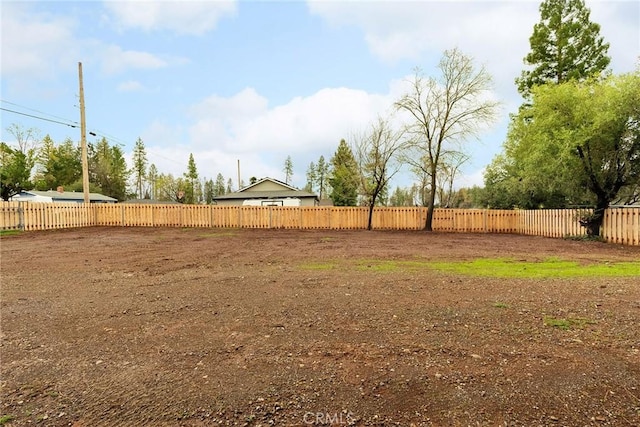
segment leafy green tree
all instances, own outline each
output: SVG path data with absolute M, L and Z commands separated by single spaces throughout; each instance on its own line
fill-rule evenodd
M 583 82 L 573 80 L 557 85 L 545 85 L 534 88 L 532 92 L 532 105 L 522 108 L 511 124 L 505 150 L 515 172 L 510 178 L 534 183 L 549 195 L 558 194 L 570 203 L 586 191 L 591 195 L 594 207 L 594 215 L 584 221 L 588 234 L 598 235 L 605 210 L 624 188 L 636 186 L 640 181 L 640 69 L 634 73 Z
M 428 177 L 428 211 L 424 229 L 431 232 L 438 182 L 438 173 L 446 159 L 448 152 L 457 151 L 460 143 L 471 137 L 476 137 L 481 129 L 492 122 L 496 115 L 498 104 L 486 96 L 492 85 L 492 78 L 484 68 L 476 69 L 471 58 L 456 49 L 445 51 L 438 65 L 440 78 L 424 77 L 418 69 L 411 81 L 411 89 L 395 103 L 396 109 L 407 115 L 409 119 L 406 131 L 409 139 L 404 157 L 413 168 L 417 168 L 423 176 Z
M 484 203 L 484 188 L 478 186 L 474 186 L 469 188 L 461 188 L 457 190 L 455 195 L 453 198 L 454 202 L 451 207 L 465 209 L 480 208 L 484 208 L 487 206 Z
M 33 169 L 35 165 L 37 141 L 37 130 L 33 128 L 24 129 L 21 125 L 13 123 L 6 130 L 13 135 L 15 142 L 13 147 L 4 142 L 0 142 L 0 195 L 5 201 L 14 195 L 25 189 L 29 189 L 32 185 L 30 178 Z
M 225 193 L 229 193 L 233 192 L 233 181 L 230 177 L 227 181 L 227 185 Z
M 403 207 L 407 207 L 414 206 L 414 202 L 416 194 L 417 187 L 413 186 L 408 188 L 402 188 L 397 185 L 395 189 L 389 199 L 389 206 Z
M 24 153 L 10 146 L 4 142 L 0 142 L 0 195 L 4 201 L 8 201 L 13 196 L 25 189 L 30 189 L 31 185 L 30 177 L 34 162 L 30 157 L 28 153 Z
M 329 180 L 332 189 L 330 197 L 335 206 L 356 206 L 358 198 L 358 188 L 360 180 L 358 174 L 358 165 L 351 149 L 343 138 L 339 143 L 338 147 L 331 160 L 331 173 Z
M 285 161 L 283 170 L 285 174 L 285 181 L 286 185 L 291 183 L 291 179 L 293 175 L 293 163 L 291 157 L 292 156 L 287 156 L 286 160 Z
M 138 198 L 143 198 L 143 186 L 147 173 L 147 156 L 145 147 L 144 143 L 141 138 L 138 138 L 135 144 L 132 157 L 133 165 L 132 171 L 135 182 L 135 185 Z
M 157 179 L 157 186 L 158 200 L 165 201 L 169 201 L 181 203 L 185 202 L 186 190 L 188 186 L 187 182 L 182 178 L 176 178 L 171 174 L 160 174 Z
M 525 64 L 531 67 L 523 72 L 516 82 L 519 92 L 528 100 L 532 87 L 551 82 L 558 84 L 573 79 L 581 81 L 591 76 L 600 75 L 609 65 L 610 59 L 607 55 L 609 46 L 600 35 L 600 26 L 590 20 L 590 11 L 585 5 L 584 0 L 544 0 L 540 6 L 541 21 L 534 25 L 533 33 L 530 39 L 531 50 L 524 59 Z

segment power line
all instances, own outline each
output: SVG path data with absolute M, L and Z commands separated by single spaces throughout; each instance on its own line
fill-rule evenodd
M 65 118 L 48 113 L 38 110 L 31 108 L 12 102 L 6 100 L 0 99 L 0 103 L 1 102 L 18 107 L 22 109 L 31 111 L 55 118 L 57 119 L 66 121 L 79 125 L 79 123 Z
M 51 119 L 44 117 L 13 110 L 4 107 L 0 107 L 1 110 L 49 122 L 60 124 L 74 128 L 78 128 L 79 124 L 70 120 L 33 109 L 14 103 L 4 100 L 0 100 L 1 102 L 19 107 L 28 110 L 53 117 L 56 117 L 69 123 Z M 101 136 L 117 143 L 123 146 L 127 144 L 123 140 L 98 130 L 88 131 L 88 133 L 93 136 Z M 176 159 L 161 155 L 146 148 L 147 153 L 163 159 L 171 161 L 178 164 L 184 164 Z
M 50 119 L 43 117 L 30 114 L 13 110 L 2 107 L 0 107 L 0 111 L 1 110 L 21 115 L 37 119 L 67 126 L 74 128 L 78 127 L 77 123 L 75 124 L 66 123 L 56 120 Z
M 19 107 L 28 110 L 40 113 L 48 116 L 55 117 L 68 123 L 48 118 L 14 110 L 2 107 L 0 109 L 9 112 L 41 120 L 63 125 L 75 128 L 79 128 L 79 123 L 57 116 L 48 113 L 33 109 L 5 100 L 0 100 L 1 102 Z M 101 136 L 120 144 L 124 146 L 126 143 L 118 138 L 98 130 L 90 130 L 88 133 L 93 136 Z

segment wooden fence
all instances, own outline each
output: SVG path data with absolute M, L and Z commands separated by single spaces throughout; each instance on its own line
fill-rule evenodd
M 6 202 L 0 202 L 0 229 L 46 230 L 51 229 L 96 226 L 184 227 L 254 228 L 315 229 L 349 230 L 366 229 L 369 209 L 362 207 L 275 207 L 187 205 L 98 204 Z M 435 209 L 433 227 L 434 231 L 481 233 L 505 233 L 531 235 L 559 238 L 570 235 L 584 235 L 585 231 L 578 222 L 579 210 L 497 210 L 475 209 Z M 616 208 L 607 210 L 602 230 L 603 237 L 609 242 L 630 245 L 640 245 L 640 208 Z M 426 220 L 427 209 L 418 207 L 375 207 L 372 226 L 379 230 L 421 230 Z

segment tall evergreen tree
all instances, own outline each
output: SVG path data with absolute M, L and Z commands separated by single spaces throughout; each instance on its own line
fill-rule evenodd
M 217 196 L 224 195 L 225 193 L 225 181 L 223 175 L 219 172 L 216 177 L 214 192 L 214 195 Z
M 133 166 L 132 170 L 134 177 L 136 190 L 138 198 L 143 198 L 143 184 L 146 177 L 147 157 L 145 148 L 144 143 L 139 137 L 135 144 L 133 152 Z
M 540 22 L 534 25 L 533 33 L 530 39 L 531 50 L 524 59 L 525 64 L 533 68 L 524 71 L 516 81 L 519 91 L 527 100 L 530 96 L 531 87 L 550 82 L 558 84 L 573 79 L 580 81 L 590 76 L 601 74 L 609 66 L 610 58 L 607 54 L 609 46 L 600 35 L 600 25 L 590 21 L 590 11 L 585 5 L 584 0 L 544 0 L 539 7 L 541 18 Z
M 331 175 L 329 180 L 332 190 L 330 196 L 335 206 L 356 206 L 358 197 L 359 176 L 358 165 L 351 149 L 343 138 L 331 160 Z
M 316 169 L 316 181 L 318 189 L 319 195 L 319 200 L 326 198 L 326 194 L 328 185 L 329 173 L 329 166 L 325 159 L 323 155 L 321 155 L 317 162 Z
M 211 179 L 207 180 L 206 177 L 204 180 L 204 184 L 202 185 L 203 189 L 203 199 L 205 203 L 205 204 L 209 205 L 213 203 L 213 199 L 215 196 L 214 192 L 215 190 L 215 185 L 213 180 Z
M 291 157 L 292 156 L 287 156 L 286 160 L 285 161 L 283 170 L 285 174 L 285 181 L 286 185 L 291 183 L 291 179 L 293 175 L 293 163 Z
M 187 172 L 183 175 L 187 182 L 187 188 L 185 194 L 185 203 L 190 204 L 198 203 L 197 184 L 198 176 L 197 167 L 192 153 L 191 152 L 188 161 Z
M 316 166 L 314 162 L 310 162 L 306 174 L 307 181 L 305 186 L 305 190 L 309 192 L 313 192 L 314 190 L 317 179 L 316 175 L 317 169 L 316 171 Z
M 81 151 L 78 145 L 68 138 L 62 143 L 56 146 L 52 139 L 47 135 L 43 140 L 43 144 L 40 151 L 39 158 L 39 171 L 36 176 L 35 185 L 36 189 L 41 190 L 51 190 L 61 186 L 71 189 L 77 184 L 81 183 L 82 173 Z
M 126 200 L 127 196 L 126 188 L 128 178 L 130 173 L 127 167 L 122 149 L 118 146 L 110 146 L 106 138 L 102 138 L 92 150 L 92 155 L 90 161 L 90 178 L 96 184 L 104 195 L 115 198 L 120 201 Z
M 156 165 L 152 163 L 149 167 L 147 174 L 147 180 L 149 187 L 147 191 L 147 195 L 145 195 L 145 198 L 153 199 L 154 200 L 158 198 L 157 184 L 159 173 Z

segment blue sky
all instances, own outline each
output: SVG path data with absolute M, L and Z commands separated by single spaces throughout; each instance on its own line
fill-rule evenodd
M 506 134 L 509 113 L 516 110 L 521 101 L 513 82 L 523 68 L 522 58 L 527 54 L 533 25 L 539 20 L 538 2 L 526 1 L 239 1 L 76 1 L 1 1 L 1 107 L 67 122 L 78 122 L 78 61 L 83 63 L 87 129 L 122 145 L 128 157 L 135 141 L 140 136 L 147 147 L 149 162 L 157 165 L 161 173 L 184 174 L 190 152 L 194 154 L 200 176 L 214 179 L 218 172 L 235 180 L 240 159 L 242 178 L 271 176 L 282 180 L 284 159 L 290 154 L 294 164 L 293 185 L 304 186 L 307 166 L 321 155 L 330 158 L 342 137 L 350 141 L 380 114 L 387 114 L 415 67 L 421 67 L 427 75 L 436 75 L 435 67 L 444 50 L 457 47 L 487 69 L 494 78 L 494 97 L 503 103 L 500 115 L 493 127 L 465 146 L 471 157 L 457 185 L 482 184 L 482 170 L 499 151 Z M 635 1 L 586 1 L 592 20 L 601 25 L 601 33 L 610 44 L 611 66 L 614 73 L 630 72 L 637 66 L 640 54 L 640 3 Z M 5 129 L 12 123 L 34 128 L 60 142 L 69 137 L 79 141 L 79 129 L 1 111 L 3 142 L 13 140 Z M 407 185 L 413 179 L 406 168 L 396 179 L 396 184 Z

